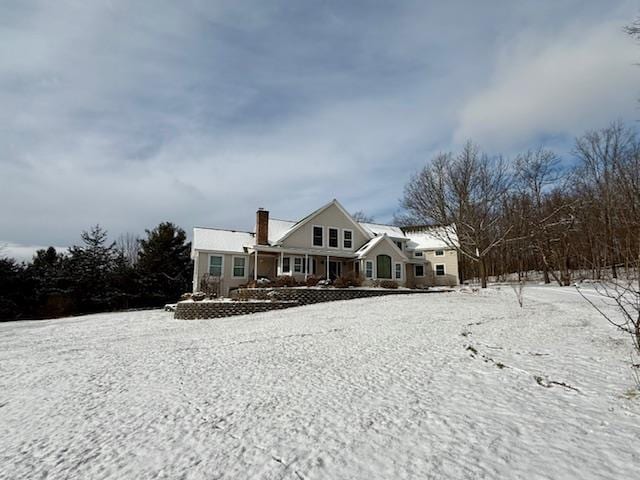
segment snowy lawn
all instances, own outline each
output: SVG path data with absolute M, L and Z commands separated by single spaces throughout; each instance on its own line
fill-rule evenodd
M 179 321 L 163 311 L 97 315 L 59 320 L 0 324 L 0 478 L 132 478 L 335 479 L 358 478 L 523 478 L 636 479 L 640 468 L 640 397 L 633 397 L 629 339 L 609 325 L 576 292 L 558 288 L 531 287 L 525 290 L 525 309 L 519 309 L 513 291 L 504 287 L 478 295 L 459 293 L 382 297 L 316 305 L 222 320 Z

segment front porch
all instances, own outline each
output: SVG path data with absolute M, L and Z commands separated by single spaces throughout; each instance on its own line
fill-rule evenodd
M 354 272 L 359 273 L 359 260 L 353 255 L 338 255 L 322 252 L 304 251 L 292 249 L 283 249 L 271 247 L 263 247 L 250 252 L 250 277 L 254 280 L 265 278 L 271 280 L 281 276 L 291 276 L 299 280 L 307 280 L 310 276 L 333 280 L 343 275 Z

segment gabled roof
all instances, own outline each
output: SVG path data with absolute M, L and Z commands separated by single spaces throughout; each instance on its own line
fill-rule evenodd
M 245 253 L 245 246 L 252 246 L 255 242 L 255 234 L 251 232 L 196 227 L 194 228 L 192 250 L 203 250 L 240 253 Z
M 354 227 L 360 231 L 365 237 L 370 238 L 371 234 L 356 221 L 353 218 L 335 198 L 333 200 L 305 217 L 297 222 L 286 232 L 278 239 L 277 243 L 280 243 L 294 232 L 310 221 L 318 215 L 330 207 L 335 205 L 352 223 Z
M 360 225 L 369 232 L 373 236 L 381 235 L 386 233 L 390 237 L 402 239 L 408 238 L 405 234 L 400 227 L 389 225 L 372 223 L 368 223 L 360 222 Z
M 397 246 L 386 233 L 385 233 L 374 238 L 369 241 L 356 251 L 357 258 L 362 259 L 379 244 L 382 242 L 388 242 L 391 246 L 401 256 L 407 261 L 408 258 Z

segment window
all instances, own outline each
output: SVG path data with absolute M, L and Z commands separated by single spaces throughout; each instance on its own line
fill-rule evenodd
M 436 250 L 435 252 L 435 256 L 444 256 L 444 250 Z
M 413 267 L 415 267 L 415 277 L 424 277 L 424 265 L 421 264 L 417 264 Z
M 443 264 L 436 264 L 435 267 L 436 276 L 444 276 L 445 274 L 445 265 Z
M 209 258 L 209 275 L 217 277 L 221 277 L 223 272 L 223 257 L 216 255 L 211 255 Z
M 313 226 L 313 246 L 317 246 L 322 247 L 324 243 L 323 238 L 323 227 L 321 226 Z
M 343 230 L 343 249 L 352 249 L 353 247 L 353 232 L 350 230 Z
M 398 248 L 402 251 L 403 249 L 403 245 L 401 241 L 396 241 L 394 242 Z
M 236 277 L 244 277 L 246 276 L 245 271 L 245 257 L 233 257 L 233 276 Z
M 402 264 L 400 263 L 396 263 L 395 266 L 395 279 L 402 279 Z
M 329 228 L 328 231 L 328 246 L 331 248 L 338 248 L 338 229 L 336 228 Z
M 365 277 L 369 279 L 373 278 L 373 262 L 371 261 L 366 261 L 365 264 Z
M 290 271 L 290 257 L 283 257 L 282 262 L 282 273 L 289 273 Z
M 294 272 L 297 273 L 304 273 L 303 270 L 303 262 L 304 264 L 303 258 L 299 257 L 295 257 L 294 260 Z
M 423 257 L 423 252 L 421 251 L 415 251 L 414 253 L 414 257 Z
M 377 278 L 386 279 L 391 279 L 392 277 L 391 272 L 392 274 L 391 267 L 391 257 L 387 255 L 377 255 Z

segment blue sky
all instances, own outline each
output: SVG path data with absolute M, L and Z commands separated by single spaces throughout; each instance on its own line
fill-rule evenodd
M 29 257 L 34 246 L 77 244 L 80 231 L 100 222 L 114 237 L 127 231 L 138 234 L 164 220 L 172 220 L 188 231 L 195 225 L 251 229 L 257 206 L 269 209 L 276 218 L 296 219 L 335 197 L 351 210 L 364 210 L 380 221 L 390 221 L 408 177 L 439 151 L 456 150 L 467 138 L 476 141 L 484 151 L 509 156 L 541 144 L 557 150 L 569 162 L 572 139 L 587 129 L 601 127 L 616 119 L 633 124 L 638 117 L 639 46 L 621 31 L 640 11 L 640 1 L 400 1 L 396 2 L 212 1 L 2 1 L 0 9 L 0 238 L 7 254 Z

